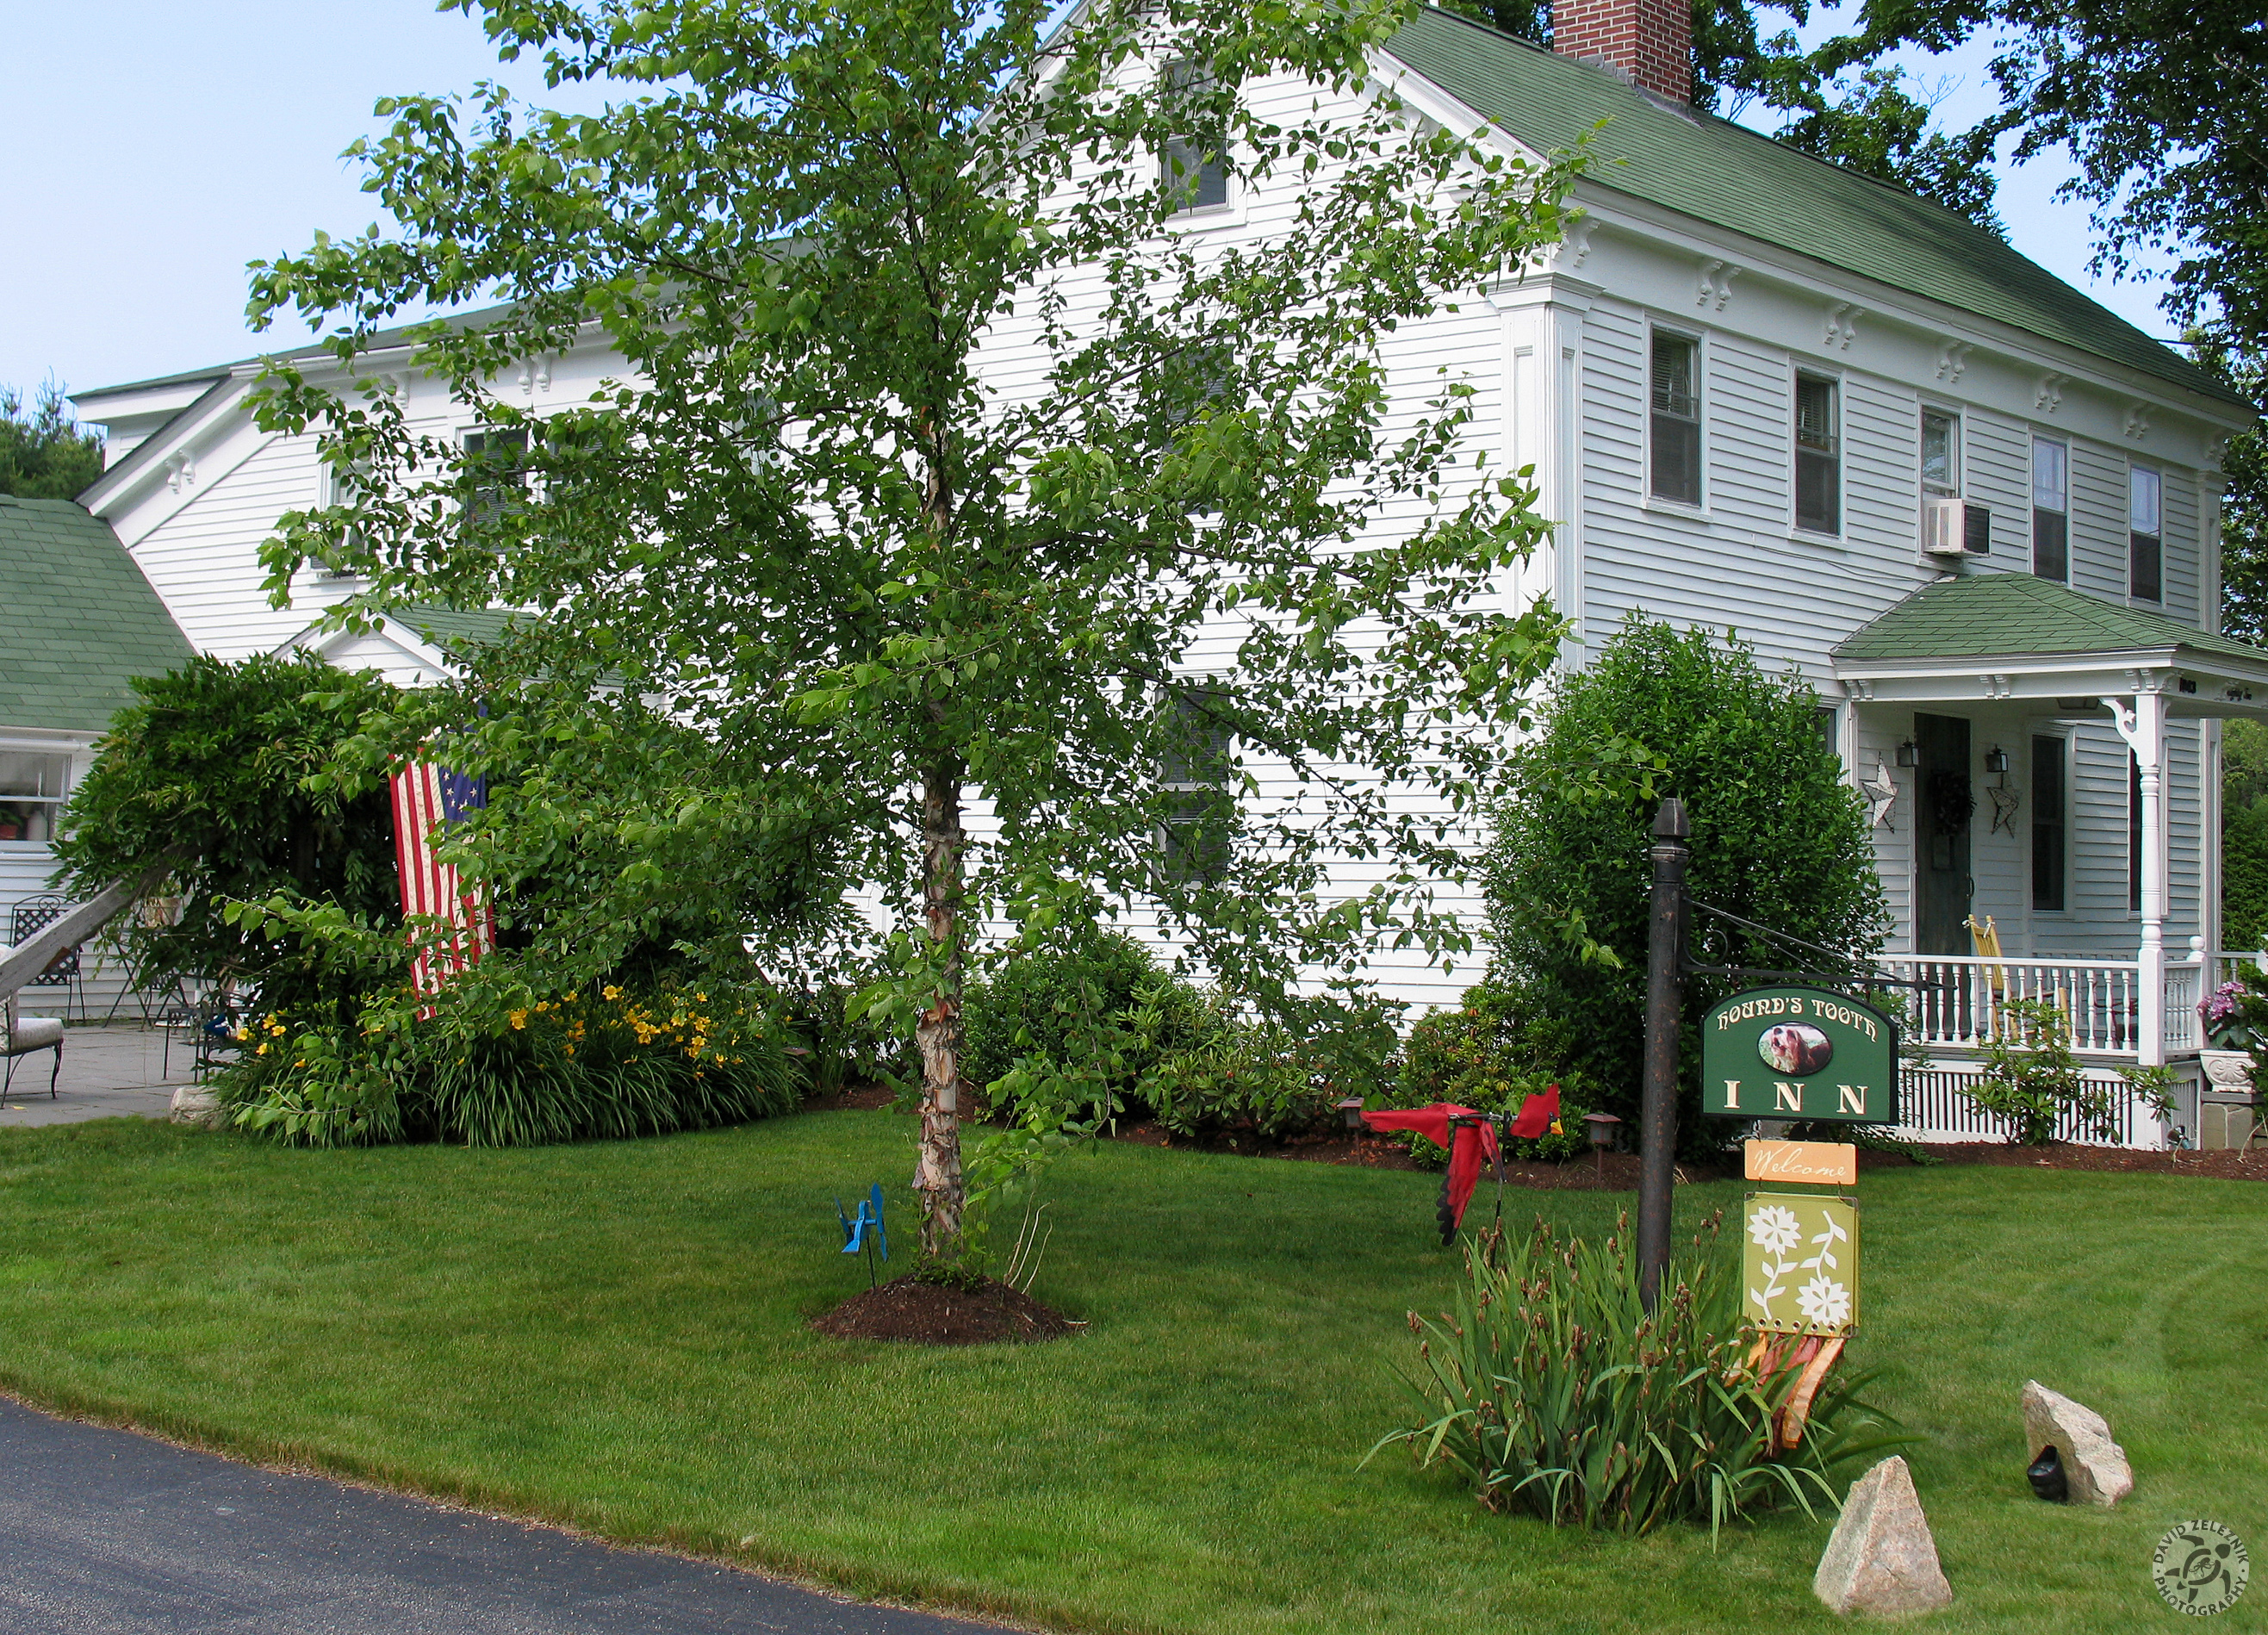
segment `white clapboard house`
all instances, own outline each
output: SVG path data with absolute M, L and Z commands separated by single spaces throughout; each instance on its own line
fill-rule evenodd
M 1577 199 L 1585 212 L 1547 264 L 1393 338 L 1389 360 L 1420 391 L 1444 365 L 1473 382 L 1493 460 L 1535 468 L 1557 538 L 1509 592 L 1546 588 L 1577 621 L 1571 665 L 1631 611 L 1739 631 L 1816 686 L 1853 781 L 1873 791 L 1880 872 L 1896 917 L 1892 968 L 1924 985 L 1923 1028 L 1941 1065 L 1908 1099 L 1914 1127 L 1950 1133 L 1984 1128 L 1951 1088 L 2000 995 L 2059 996 L 2095 1066 L 2172 1060 L 2191 1082 L 2174 1123 L 2212 1145 L 2249 1127 L 2237 1096 L 2198 1090 L 2197 1000 L 2228 964 L 2217 943 L 2218 719 L 2268 711 L 2268 653 L 2216 636 L 2219 453 L 2251 412 L 2198 369 L 1956 215 L 1687 107 L 1683 0 L 1565 0 L 1554 54 L 1436 11 L 1419 14 L 1375 60 L 1415 113 L 1468 129 L 1489 122 L 1507 151 L 1549 151 L 1604 122 Z M 267 607 L 254 553 L 280 513 L 324 497 L 313 442 L 261 432 L 245 409 L 257 360 L 79 394 L 81 413 L 110 428 L 110 467 L 84 504 L 114 527 L 192 643 L 232 656 L 298 642 L 313 608 L 347 588 L 311 571 L 291 610 Z M 498 387 L 536 408 L 581 400 L 614 365 L 596 331 L 587 347 L 529 361 Z M 393 628 L 379 637 L 330 638 L 328 655 L 413 682 L 445 665 L 446 630 Z M 1227 171 L 1206 175 L 1182 229 L 1223 240 L 1267 232 L 1272 201 Z M 429 427 L 483 433 L 400 348 L 367 364 Z M 1388 990 L 1422 1005 L 1452 1001 L 1467 978 L 1408 959 L 1376 968 Z M 1032 375 L 1032 337 L 1005 328 L 987 347 L 1007 391 Z M 1263 81 L 1250 94 L 1304 114 L 1314 87 Z M 1997 927 L 2000 957 L 1977 955 L 1971 917 Z M 2154 1145 L 2169 1131 L 2134 1113 L 2125 1138 Z

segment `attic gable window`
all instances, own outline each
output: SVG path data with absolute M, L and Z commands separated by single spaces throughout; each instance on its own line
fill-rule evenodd
M 1184 192 L 1179 213 L 1187 214 L 1225 210 L 1231 205 L 1225 139 L 1215 133 L 1178 136 L 1167 142 L 1160 160 L 1162 181 Z M 1211 89 L 1211 77 L 1200 66 L 1182 61 L 1168 63 L 1163 75 L 1172 104 L 1201 98 Z
M 1650 389 L 1651 419 L 1650 494 L 1656 498 L 1697 506 L 1702 502 L 1698 342 L 1689 337 L 1656 330 L 1652 340 Z
M 2158 471 L 2139 467 L 2130 469 L 2130 595 L 2137 600 L 2156 602 L 2162 601 L 2161 562 L 2161 476 Z
M 1795 527 L 1800 530 L 1826 534 L 1840 533 L 1839 383 L 1831 378 L 1799 373 L 1795 381 Z
M 2050 439 L 2036 438 L 2033 445 L 2033 572 L 2038 577 L 2064 583 L 2069 577 L 2068 541 L 2069 460 L 2067 444 Z

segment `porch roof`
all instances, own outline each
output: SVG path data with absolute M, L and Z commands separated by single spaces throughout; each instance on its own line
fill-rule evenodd
M 2122 605 L 2021 572 L 1996 572 L 1946 578 L 1914 592 L 1832 649 L 1837 676 L 1859 697 L 1924 699 L 2058 698 L 2071 711 L 2093 710 L 2095 695 L 2163 690 L 2173 713 L 2189 715 L 2268 715 L 2268 649 L 2199 629 L 2158 612 Z

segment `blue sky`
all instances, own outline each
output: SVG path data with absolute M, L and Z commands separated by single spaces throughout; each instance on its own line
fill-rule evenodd
M 243 320 L 247 260 L 306 246 L 315 230 L 358 232 L 375 214 L 353 171 L 335 156 L 354 139 L 376 129 L 371 104 L 388 92 L 462 91 L 486 77 L 541 96 L 540 75 L 528 64 L 499 67 L 476 22 L 421 0 L 213 0 L 191 8 L 136 0 L 18 7 L 0 63 L 0 104 L 9 114 L 0 207 L 0 384 L 31 387 L 51 373 L 70 387 L 94 387 L 236 358 L 278 342 L 250 335 Z M 2066 169 L 2043 161 L 2005 172 L 2001 205 L 2016 247 L 2154 335 L 2169 335 L 2154 286 L 2089 280 L 2086 210 L 2051 199 Z M 1990 104 L 1985 50 L 1977 47 L 1922 70 L 1957 82 L 1944 111 L 1962 123 Z

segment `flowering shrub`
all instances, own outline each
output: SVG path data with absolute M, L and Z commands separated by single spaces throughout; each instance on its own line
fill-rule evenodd
M 295 1145 L 330 1146 L 423 1138 L 497 1146 L 641 1135 L 736 1123 L 792 1109 L 800 1101 L 804 1079 L 789 1051 L 791 1033 L 751 987 L 653 982 L 634 989 L 618 983 L 512 1003 L 512 961 L 501 954 L 459 976 L 431 1002 L 401 989 L 364 1007 L 357 1026 L 341 1027 L 328 1011 L 302 1016 L 271 1013 L 249 1027 L 247 1048 L 217 1076 L 216 1089 L 239 1126 Z
M 2220 985 L 2198 1003 L 2198 1010 L 2206 1039 L 2227 1048 L 2240 1048 L 2249 1042 L 2250 1030 L 2242 1013 L 2246 988 L 2242 981 L 2233 980 Z

